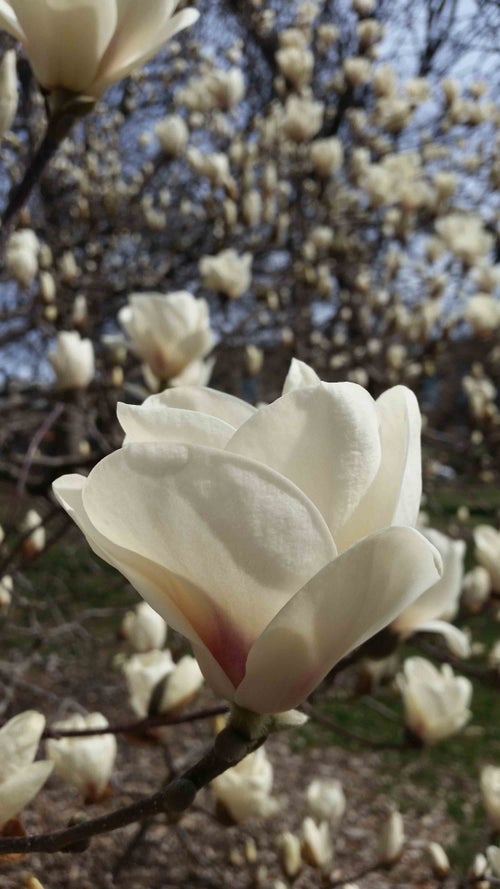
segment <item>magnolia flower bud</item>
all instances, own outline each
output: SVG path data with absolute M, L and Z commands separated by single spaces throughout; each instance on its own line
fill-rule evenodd
M 278 803 L 271 795 L 273 780 L 273 768 L 262 745 L 255 752 L 248 755 L 242 761 L 213 780 L 211 784 L 218 800 L 233 818 L 235 822 L 240 823 L 253 817 L 265 818 L 275 814 L 279 807 Z
M 321 128 L 323 122 L 324 110 L 324 104 L 308 98 L 294 96 L 290 96 L 286 102 L 283 123 L 283 130 L 286 136 L 294 142 L 302 142 L 307 141 L 317 134 Z
M 325 872 L 329 870 L 333 861 L 333 845 L 330 830 L 330 826 L 327 821 L 323 821 L 318 825 L 311 817 L 306 817 L 302 823 L 302 853 L 304 860 L 311 865 Z
M 82 339 L 77 331 L 63 331 L 58 333 L 56 349 L 48 353 L 47 357 L 55 373 L 57 386 L 60 390 L 83 389 L 89 385 L 94 376 L 95 369 L 93 344 L 90 339 Z
M 238 254 L 234 249 L 230 248 L 214 256 L 204 256 L 200 261 L 199 265 L 203 286 L 233 299 L 238 298 L 250 288 L 253 257 L 251 253 Z
M 10 129 L 16 114 L 18 99 L 18 94 L 16 64 L 16 54 L 15 50 L 8 50 L 4 54 L 0 63 L 0 140 Z
M 500 767 L 489 765 L 481 769 L 480 778 L 480 784 L 483 802 L 488 818 L 492 826 L 495 831 L 500 831 Z
M 248 344 L 245 348 L 245 369 L 248 376 L 253 377 L 257 376 L 260 372 L 262 368 L 264 360 L 264 354 L 262 350 L 253 344 Z
M 419 657 L 407 658 L 404 664 L 404 673 L 398 677 L 398 683 L 404 699 L 406 726 L 425 744 L 433 744 L 459 731 L 470 718 L 471 713 L 468 708 L 472 694 L 472 684 L 466 677 L 455 676 L 452 669 L 448 664 L 444 664 L 439 672 L 429 661 Z
M 148 5 L 147 14 L 141 6 L 132 6 L 125 0 L 114 0 L 110 3 L 96 0 L 82 4 L 55 5 L 49 0 L 37 0 L 36 11 L 27 16 L 23 5 L 7 4 L 0 10 L 0 26 L 22 43 L 38 81 L 45 90 L 74 93 L 97 99 L 113 83 L 123 78 L 154 56 L 163 44 L 175 34 L 197 21 L 198 13 L 191 8 L 172 15 L 179 1 L 156 0 Z
M 500 847 L 496 846 L 489 846 L 486 851 L 487 861 L 493 877 L 496 878 L 500 878 Z
M 45 716 L 35 711 L 25 711 L 6 722 L 0 730 L 0 827 L 18 815 L 21 811 L 41 789 L 52 770 L 53 764 L 47 761 L 33 762 L 45 724 Z
M 43 520 L 36 510 L 32 509 L 28 511 L 21 524 L 20 530 L 24 534 L 31 532 L 25 539 L 23 545 L 24 554 L 28 557 L 32 557 L 38 554 L 44 549 L 46 541 L 46 533 L 43 524 Z
M 433 872 L 439 879 L 443 879 L 450 873 L 450 863 L 447 854 L 441 845 L 435 842 L 430 842 L 427 848 Z
M 117 751 L 117 743 L 114 734 L 100 734 L 95 736 L 75 737 L 65 737 L 58 739 L 51 739 L 46 742 L 47 757 L 54 763 L 54 772 L 70 784 L 74 785 L 82 794 L 86 802 L 96 802 L 103 798 L 106 794 Z M 68 731 L 106 728 L 109 723 L 101 713 L 95 712 L 84 716 L 76 714 L 53 725 L 54 731 Z
M 474 530 L 473 535 L 475 546 L 475 556 L 477 560 L 489 573 L 491 580 L 491 585 L 494 592 L 500 592 L 500 532 L 488 525 L 478 525 Z
M 44 302 L 48 304 L 53 303 L 56 297 L 56 284 L 53 275 L 47 271 L 42 271 L 40 274 L 40 293 Z
M 130 644 L 135 651 L 141 653 L 147 652 L 153 649 L 161 649 L 165 643 L 167 631 L 167 626 L 163 618 L 145 602 L 140 602 L 133 611 L 126 612 L 121 627 L 121 634 Z
M 306 796 L 308 808 L 314 818 L 318 821 L 327 821 L 334 830 L 338 828 L 346 807 L 346 801 L 341 782 L 337 780 L 326 780 L 316 779 L 307 787 Z
M 156 125 L 155 130 L 160 146 L 164 153 L 171 157 L 175 157 L 181 155 L 184 151 L 187 145 L 189 137 L 189 130 L 183 118 L 175 114 L 165 118 Z
M 13 582 L 11 575 L 4 575 L 0 580 L 0 616 L 5 615 L 8 611 L 12 600 Z
M 280 861 L 281 865 L 286 876 L 292 879 L 298 874 L 302 867 L 301 842 L 297 836 L 287 830 L 276 837 L 276 845 L 278 849 Z
M 328 177 L 342 166 L 344 158 L 343 146 L 340 139 L 336 137 L 329 137 L 331 138 L 319 139 L 311 143 L 310 152 L 310 158 L 314 168 L 318 174 L 326 178 Z
M 379 862 L 387 866 L 391 866 L 397 862 L 402 855 L 405 837 L 404 834 L 404 825 L 402 815 L 396 810 L 391 812 L 382 828 L 379 839 Z
M 7 243 L 5 254 L 5 264 L 7 270 L 21 286 L 28 287 L 34 279 L 38 271 L 38 264 L 39 242 L 34 232 L 30 229 L 23 229 L 16 232 L 12 235 Z
M 480 565 L 475 567 L 465 574 L 462 587 L 462 603 L 466 609 L 472 613 L 476 613 L 480 611 L 489 598 L 491 590 L 491 578 L 489 572 L 482 566 Z

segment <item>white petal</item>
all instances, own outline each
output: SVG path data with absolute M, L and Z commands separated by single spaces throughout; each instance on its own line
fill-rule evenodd
M 227 446 L 227 451 L 251 457 L 274 469 L 294 482 L 315 504 L 322 514 L 334 537 L 356 507 L 375 476 L 380 462 L 380 445 L 377 417 L 373 400 L 364 388 L 351 383 L 323 384 L 294 390 L 256 413 L 238 430 Z
M 304 700 L 338 661 L 389 623 L 399 611 L 437 578 L 441 567 L 438 553 L 417 531 L 407 528 L 391 528 L 362 540 L 320 571 L 281 611 L 253 646 L 248 657 L 246 674 L 234 697 L 237 704 L 257 712 L 276 712 L 294 708 Z
M 282 394 L 284 395 L 293 390 L 306 387 L 319 385 L 321 381 L 319 377 L 313 369 L 303 361 L 293 358 L 284 384 Z
M 101 57 L 113 35 L 117 21 L 116 4 L 100 0 L 81 0 L 72 4 L 24 0 L 13 0 L 13 6 L 20 24 L 26 36 L 29 57 L 37 79 L 47 89 L 62 87 L 78 92 L 86 92 L 95 78 Z
M 160 4 L 155 0 L 141 0 L 140 5 L 136 2 L 129 3 L 127 11 L 107 52 L 102 60 L 96 90 L 100 92 L 112 83 L 128 75 L 132 70 L 141 66 L 155 55 L 167 41 L 177 33 L 198 21 L 199 14 L 195 9 L 189 8 L 182 10 L 171 18 L 171 13 L 177 4 L 167 0 Z
M 14 774 L 0 785 L 0 825 L 4 824 L 19 814 L 26 805 L 35 797 L 42 787 L 53 769 L 53 763 L 48 761 L 39 761 L 24 768 Z
M 412 632 L 425 632 L 441 634 L 444 637 L 449 649 L 456 657 L 464 659 L 470 658 L 471 650 L 470 641 L 467 635 L 453 624 L 443 620 L 432 620 L 413 627 Z
M 45 717 L 37 711 L 30 710 L 21 713 L 9 720 L 0 730 L 0 782 L 13 772 L 32 763 L 35 758 L 41 736 L 45 726 Z
M 132 444 L 101 461 L 84 484 L 77 519 L 95 550 L 122 571 L 166 621 L 196 643 L 201 639 L 234 684 L 242 676 L 248 647 L 285 602 L 336 553 L 333 541 L 319 513 L 303 494 L 285 479 L 260 464 L 213 449 L 178 445 Z M 71 477 L 57 481 L 55 491 L 67 502 Z
M 26 43 L 26 37 L 17 19 L 14 11 L 9 3 L 5 0 L 0 0 L 0 27 L 5 30 L 16 39 L 20 40 L 23 44 Z
M 243 400 L 214 389 L 202 387 L 181 387 L 174 389 L 168 389 L 158 394 L 152 395 L 145 400 L 144 405 L 164 405 L 169 407 L 200 412 L 220 419 L 237 429 L 243 423 L 251 416 L 257 412 L 255 408 Z
M 378 472 L 368 491 L 336 539 L 340 552 L 362 537 L 391 525 L 414 526 L 417 520 L 421 496 L 420 411 L 414 394 L 404 386 L 397 386 L 386 391 L 376 402 L 376 409 L 380 422 L 381 460 Z
M 217 418 L 198 412 L 162 406 L 158 402 L 155 404 L 147 403 L 141 406 L 137 406 L 120 403 L 116 406 L 118 419 L 126 435 L 126 443 L 135 442 L 179 442 L 189 444 L 198 444 L 222 449 L 234 433 L 234 427 Z

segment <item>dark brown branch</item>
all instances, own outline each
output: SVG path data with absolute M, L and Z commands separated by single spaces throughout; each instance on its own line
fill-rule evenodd
M 164 714 L 149 717 L 131 722 L 117 724 L 93 729 L 71 730 L 59 730 L 48 726 L 41 737 L 47 739 L 57 739 L 65 737 L 83 737 L 110 734 L 118 734 L 139 733 L 154 728 L 171 725 L 183 724 L 210 718 L 227 713 L 229 709 L 227 705 L 222 704 L 216 706 L 186 713 L 175 716 Z

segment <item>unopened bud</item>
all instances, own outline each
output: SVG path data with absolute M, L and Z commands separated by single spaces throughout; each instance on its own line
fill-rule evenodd
M 433 872 L 436 877 L 443 879 L 450 873 L 450 863 L 445 851 L 441 845 L 435 842 L 430 842 L 428 846 L 428 851 Z

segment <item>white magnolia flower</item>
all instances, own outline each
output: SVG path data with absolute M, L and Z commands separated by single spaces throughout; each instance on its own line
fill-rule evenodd
M 444 637 L 450 649 L 459 657 L 465 658 L 470 655 L 470 645 L 467 635 L 449 622 L 457 614 L 462 584 L 466 543 L 462 540 L 455 540 L 434 529 L 426 528 L 421 533 L 439 550 L 443 563 L 443 573 L 441 578 L 398 616 L 391 626 L 393 630 L 404 638 L 416 632 L 425 632 L 438 633 Z
M 491 590 L 491 576 L 487 569 L 481 565 L 477 565 L 464 575 L 462 587 L 462 602 L 465 608 L 474 613 L 480 611 L 490 596 Z
M 16 64 L 16 54 L 15 50 L 8 50 L 4 54 L 0 62 L 0 139 L 10 130 L 16 113 L 18 101 L 18 94 Z
M 60 331 L 57 336 L 57 342 L 55 350 L 49 352 L 47 356 L 56 376 L 57 387 L 61 390 L 80 389 L 86 388 L 93 379 L 95 371 L 94 349 L 91 339 L 82 339 L 78 331 Z
M 379 861 L 386 865 L 391 865 L 397 862 L 401 856 L 403 849 L 405 839 L 403 818 L 399 811 L 393 810 L 390 814 L 382 828 L 379 839 Z
M 317 173 L 323 177 L 327 177 L 343 166 L 344 154 L 341 140 L 335 137 L 328 137 L 330 138 L 318 139 L 311 143 L 310 152 L 310 158 L 313 166 Z
M 146 653 L 134 655 L 125 662 L 123 669 L 127 682 L 131 707 L 139 718 L 147 717 L 153 692 L 160 682 L 174 670 L 175 665 L 168 650 L 154 650 Z
M 433 872 L 438 878 L 443 879 L 450 873 L 450 863 L 447 854 L 441 845 L 435 842 L 430 842 L 427 847 L 428 852 Z
M 313 100 L 307 97 L 301 97 L 292 95 L 288 97 L 286 102 L 282 126 L 284 134 L 291 140 L 298 143 L 307 141 L 315 136 L 319 131 L 323 123 L 324 113 L 324 104 Z
M 483 803 L 490 822 L 495 831 L 500 831 L 500 767 L 496 767 L 492 765 L 487 765 L 481 770 L 480 781 Z
M 47 761 L 33 762 L 45 724 L 45 718 L 38 712 L 30 710 L 22 713 L 9 720 L 0 730 L 0 827 L 17 816 L 41 789 L 52 770 L 53 764 Z
M 346 801 L 341 782 L 337 780 L 328 780 L 316 779 L 307 787 L 306 796 L 308 808 L 314 818 L 318 821 L 327 821 L 336 830 L 344 814 L 346 806 Z
M 35 234 L 31 229 L 23 229 L 14 233 L 8 240 L 5 253 L 5 261 L 6 269 L 19 284 L 24 287 L 28 287 L 34 279 L 38 271 L 38 258 L 40 247 L 38 239 Z
M 209 365 L 200 361 L 211 350 L 214 340 L 210 325 L 209 308 L 206 300 L 196 298 L 185 290 L 165 295 L 158 293 L 134 293 L 129 296 L 129 304 L 121 309 L 118 316 L 121 325 L 129 336 L 134 353 L 143 360 L 156 380 L 164 384 L 167 380 L 172 385 L 193 385 L 192 381 L 182 380 L 182 375 L 194 371 L 199 376 L 201 366 L 205 367 Z
M 84 532 L 95 552 L 123 573 L 168 624 L 189 638 L 206 680 L 218 694 L 258 713 L 275 713 L 298 706 L 340 658 L 382 629 L 438 579 L 441 566 L 436 549 L 414 528 L 420 501 L 420 417 L 414 395 L 404 387 L 394 387 L 375 402 L 363 387 L 348 383 L 322 383 L 311 368 L 295 361 L 286 380 L 283 397 L 259 410 L 236 398 L 211 389 L 172 389 L 147 399 L 143 406 L 119 405 L 119 419 L 126 433 L 125 446 L 99 463 L 87 478 L 77 475 L 62 477 L 53 486 L 57 497 Z
M 324 871 L 328 871 L 332 863 L 334 852 L 330 824 L 326 821 L 322 821 L 319 825 L 311 817 L 306 817 L 302 823 L 302 853 L 304 860 L 314 867 L 316 867 Z
M 211 784 L 218 800 L 238 824 L 253 817 L 265 818 L 275 814 L 278 808 L 278 803 L 271 795 L 273 783 L 273 767 L 266 754 L 265 748 L 262 746 L 254 752 L 248 755 L 239 763 L 214 779 Z
M 47 91 L 64 90 L 97 98 L 113 83 L 128 75 L 132 70 L 144 64 L 157 53 L 166 41 L 179 31 L 195 22 L 199 15 L 194 9 L 185 9 L 173 16 L 179 0 L 149 0 L 139 3 L 129 0 L 35 0 L 0 0 L 0 26 L 22 43 L 40 85 Z
M 412 657 L 405 661 L 402 674 L 398 677 L 400 689 L 404 700 L 406 726 L 426 744 L 433 744 L 459 731 L 469 719 L 471 714 L 469 709 L 472 693 L 472 684 L 466 677 L 455 676 L 451 667 L 447 664 L 442 665 L 440 672 L 431 662 L 419 657 Z
M 79 790 L 87 802 L 98 802 L 106 793 L 117 753 L 117 743 L 114 734 L 101 734 L 101 735 L 78 737 L 64 737 L 57 740 L 52 738 L 46 742 L 47 757 L 54 763 L 54 773 Z M 67 731 L 105 728 L 110 724 L 101 713 L 94 712 L 85 716 L 76 714 L 53 725 L 54 730 Z
M 215 256 L 204 256 L 200 261 L 199 265 L 203 286 L 233 299 L 237 298 L 247 291 L 251 282 L 251 272 L 253 257 L 251 253 L 238 254 L 233 248 L 224 250 Z
M 141 602 L 133 610 L 126 613 L 121 626 L 121 634 L 130 644 L 137 653 L 144 653 L 154 649 L 160 649 L 164 647 L 167 631 L 167 626 L 163 618 L 145 602 Z
M 474 530 L 473 534 L 475 546 L 475 555 L 478 562 L 489 572 L 493 591 L 500 592 L 500 532 L 488 525 L 479 525 Z

